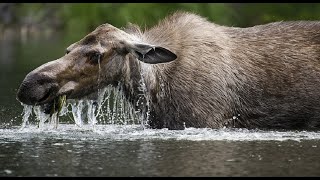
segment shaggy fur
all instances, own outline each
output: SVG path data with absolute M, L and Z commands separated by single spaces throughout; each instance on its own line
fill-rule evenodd
M 231 127 L 293 129 L 312 129 L 320 127 L 320 94 L 318 88 L 320 84 L 320 22 L 312 21 L 286 22 L 278 22 L 246 28 L 225 27 L 214 24 L 199 16 L 187 13 L 177 13 L 162 21 L 156 26 L 142 33 L 139 29 L 128 31 L 148 43 L 163 46 L 177 54 L 178 59 L 171 63 L 155 65 L 144 71 L 148 74 L 146 79 L 152 97 L 151 110 L 152 108 L 151 126 L 158 128 L 167 127 L 171 129 L 182 129 L 184 122 L 186 127 L 199 127 L 220 128 L 224 126 Z M 164 92 L 162 96 L 158 96 L 160 90 L 155 90 L 161 83 L 165 84 L 162 90 Z M 158 78 L 162 77 L 162 83 Z
M 69 47 L 70 54 L 56 61 L 60 64 L 67 63 L 66 59 L 76 59 L 80 53 L 79 49 L 85 46 L 98 48 L 114 47 L 107 50 L 101 63 L 103 80 L 98 85 L 104 86 L 108 84 L 120 85 L 126 93 L 128 100 L 137 105 L 137 108 L 142 108 L 148 104 L 150 111 L 149 123 L 152 128 L 184 129 L 184 127 L 211 128 L 233 127 L 271 129 L 316 129 L 320 127 L 320 94 L 318 88 L 320 84 L 320 22 L 314 21 L 278 22 L 246 28 L 227 27 L 218 25 L 208 21 L 204 18 L 194 14 L 183 12 L 177 12 L 163 20 L 157 25 L 143 32 L 137 25 L 130 25 L 122 31 L 108 24 L 100 26 L 82 40 Z M 174 61 L 156 64 L 150 64 L 139 61 L 136 56 L 120 46 L 124 46 L 122 41 L 135 42 L 140 42 L 165 48 L 174 53 L 177 57 Z M 49 77 L 60 77 L 57 79 L 71 79 L 77 75 L 71 68 L 78 70 L 88 65 L 79 66 L 74 63 L 67 69 L 56 70 L 56 74 Z M 80 81 L 93 88 L 90 89 L 74 85 L 79 89 L 89 93 L 94 90 L 91 80 L 85 81 L 86 76 Z M 93 77 L 95 70 L 91 69 L 87 76 Z M 141 81 L 146 85 L 146 90 L 141 90 Z M 40 67 L 35 73 L 46 71 Z M 60 88 L 65 83 L 59 83 Z M 150 102 L 146 102 L 145 95 Z M 72 78 L 66 75 L 73 74 Z M 141 96 L 143 92 L 145 96 Z

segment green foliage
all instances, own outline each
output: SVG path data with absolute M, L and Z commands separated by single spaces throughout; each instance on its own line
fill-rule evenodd
M 63 4 L 59 12 L 61 20 L 63 20 L 66 31 L 70 36 L 81 36 L 91 31 L 100 24 L 109 23 L 117 27 L 123 27 L 129 22 L 137 24 L 143 27 L 149 27 L 157 23 L 159 19 L 161 19 L 170 14 L 178 10 L 193 12 L 206 17 L 209 19 L 221 24 L 231 24 L 232 10 L 227 4 L 187 3 L 122 3 L 124 4 L 116 3 L 101 3 L 97 4 L 91 3 L 80 3 L 76 4 Z
M 16 19 L 20 22 L 23 21 L 32 21 L 36 24 L 46 23 L 45 27 L 50 27 L 50 22 L 58 22 L 59 26 L 54 26 L 67 33 L 68 38 L 75 40 L 95 29 L 99 25 L 105 23 L 109 23 L 117 27 L 123 27 L 129 22 L 137 24 L 143 27 L 149 27 L 155 24 L 161 19 L 173 12 L 179 10 L 193 12 L 203 16 L 218 24 L 232 26 L 238 26 L 243 27 L 266 23 L 274 21 L 293 20 L 320 20 L 320 4 L 286 3 L 248 3 L 244 4 L 238 3 L 152 3 L 69 3 L 58 4 L 36 3 L 30 4 L 17 4 L 15 10 Z
M 277 21 L 303 20 L 320 20 L 320 4 L 314 3 L 250 3 L 246 4 L 242 4 L 234 8 L 235 13 L 238 15 L 238 25 L 243 27 Z

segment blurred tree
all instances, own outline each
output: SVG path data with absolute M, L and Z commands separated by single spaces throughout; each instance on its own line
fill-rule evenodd
M 251 3 L 241 4 L 233 4 L 231 5 L 234 12 L 237 16 L 238 26 L 244 27 L 276 21 L 302 20 L 320 20 L 320 3 Z
M 72 39 L 76 39 L 91 31 L 100 24 L 109 23 L 119 27 L 125 26 L 129 22 L 135 23 L 143 27 L 149 27 L 155 24 L 158 20 L 163 18 L 174 11 L 181 10 L 192 12 L 199 14 L 218 24 L 224 25 L 245 27 L 274 21 L 295 20 L 320 20 L 320 4 L 314 3 L 235 3 L 145 3 L 63 3 L 59 4 L 53 3 L 4 3 L 0 5 L 0 28 L 8 27 L 12 24 L 18 24 L 18 26 L 29 26 L 41 28 L 49 28 L 66 32 L 68 37 Z
M 64 26 L 71 36 L 77 36 L 71 33 L 76 29 L 80 34 L 84 34 L 92 30 L 99 25 L 103 23 L 109 23 L 118 27 L 123 27 L 129 22 L 140 25 L 142 28 L 149 27 L 157 23 L 159 19 L 163 18 L 169 14 L 179 10 L 183 10 L 196 13 L 206 17 L 209 19 L 221 24 L 231 24 L 232 9 L 227 4 L 187 3 L 125 3 L 121 4 L 117 3 L 101 4 L 80 3 L 78 4 L 64 4 L 60 12 L 59 12 L 62 21 L 64 19 Z
M 3 24 L 7 24 L 14 21 L 15 16 L 12 9 L 13 8 L 15 4 L 13 3 L 4 3 L 0 4 L 0 19 L 2 23 Z

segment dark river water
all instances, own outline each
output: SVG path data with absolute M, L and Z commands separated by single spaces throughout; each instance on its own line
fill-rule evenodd
M 182 131 L 172 131 L 165 129 L 156 130 L 145 129 L 140 125 L 106 125 L 98 124 L 93 127 L 88 125 L 81 127 L 71 124 L 59 124 L 58 129 L 53 129 L 44 127 L 40 128 L 32 124 L 21 129 L 23 106 L 16 100 L 15 96 L 19 85 L 27 73 L 47 61 L 56 59 L 63 55 L 67 46 L 74 42 L 63 37 L 43 38 L 28 40 L 10 40 L 2 37 L 0 41 L 0 146 L 0 176 L 320 176 L 320 132 L 304 132 L 292 131 L 284 132 L 237 129 L 221 129 L 217 130 L 188 128 Z

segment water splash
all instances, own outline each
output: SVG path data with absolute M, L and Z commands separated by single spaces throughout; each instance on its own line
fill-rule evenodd
M 32 108 L 34 108 L 30 105 L 21 104 L 24 106 L 23 113 L 22 113 L 23 115 L 21 129 L 25 128 L 28 122 L 28 120 L 32 112 Z
M 34 114 L 35 114 L 38 121 L 39 122 L 38 127 L 40 128 L 44 128 L 44 126 L 45 122 L 49 119 L 49 115 L 44 113 L 43 110 L 41 110 L 40 106 L 35 106 L 33 109 Z
M 237 128 L 223 128 L 219 129 L 201 128 L 187 128 L 184 130 L 168 130 L 167 128 L 159 129 L 143 129 L 140 124 L 132 125 L 96 125 L 95 131 L 92 131 L 90 124 L 84 124 L 82 128 L 69 124 L 61 124 L 59 127 L 59 131 L 52 129 L 46 129 L 40 130 L 35 126 L 31 125 L 23 131 L 18 131 L 14 128 L 8 129 L 0 129 L 0 136 L 3 139 L 17 140 L 23 142 L 28 141 L 32 138 L 53 139 L 63 139 L 92 141 L 103 140 L 131 140 L 129 141 L 138 140 L 166 140 L 211 141 L 286 141 L 291 140 L 295 141 L 310 140 L 320 140 L 320 131 L 313 132 L 311 131 L 274 131 L 252 130 Z
M 33 111 L 36 117 L 36 121 L 40 129 L 45 127 L 47 124 L 54 128 L 57 128 L 60 121 L 58 117 L 67 116 L 73 121 L 76 126 L 83 127 L 84 124 L 90 124 L 90 125 L 94 131 L 96 124 L 119 124 L 123 125 L 140 124 L 144 129 L 148 124 L 150 113 L 149 103 L 150 99 L 145 80 L 146 76 L 148 73 L 148 67 L 143 67 L 140 63 L 140 74 L 141 78 L 139 82 L 139 89 L 142 93 L 137 95 L 139 96 L 137 104 L 132 104 L 126 100 L 126 98 L 120 84 L 116 88 L 110 85 L 102 89 L 98 89 L 97 96 L 92 96 L 90 95 L 79 100 L 68 100 L 63 106 L 61 111 L 57 112 L 50 116 L 44 113 L 42 108 L 39 106 L 30 106 L 24 105 L 22 130 L 26 126 Z M 101 68 L 100 61 L 98 61 L 99 69 L 97 82 L 99 88 L 101 79 Z
M 82 111 L 84 107 L 83 102 L 83 100 L 81 100 L 67 104 L 71 106 L 72 109 L 71 113 L 72 112 L 73 117 L 75 124 L 79 126 L 80 127 L 82 127 Z
M 144 116 L 139 117 L 141 118 L 140 121 L 143 128 L 144 128 L 149 124 L 150 112 L 150 106 L 149 102 L 151 98 L 150 98 L 146 84 L 145 79 L 147 78 L 148 72 L 147 73 L 149 66 L 147 65 L 146 67 L 145 64 L 139 61 L 140 68 L 140 78 L 141 76 L 139 83 L 139 90 L 143 92 L 142 94 L 139 94 L 139 99 L 137 103 L 141 103 L 143 104 L 142 107 L 144 108 L 140 108 L 140 112 L 138 112 Z
M 41 106 L 33 106 L 21 104 L 24 106 L 23 115 L 23 122 L 21 128 L 22 129 L 26 127 L 26 125 L 34 120 L 35 123 L 38 123 L 38 128 L 41 129 L 54 129 L 58 128 L 59 122 L 61 117 L 65 116 L 72 120 L 77 127 L 82 127 L 86 124 L 90 125 L 92 130 L 95 131 L 96 124 L 117 124 L 121 125 L 136 124 L 143 124 L 143 114 L 139 113 L 142 111 L 136 111 L 132 104 L 127 101 L 123 92 L 122 89 L 110 86 L 106 86 L 108 87 L 99 90 L 94 98 L 89 96 L 79 100 L 73 100 L 75 99 L 68 100 L 59 113 L 57 112 L 52 115 L 45 114 Z M 36 117 L 33 119 L 29 117 L 33 116 L 32 111 Z

